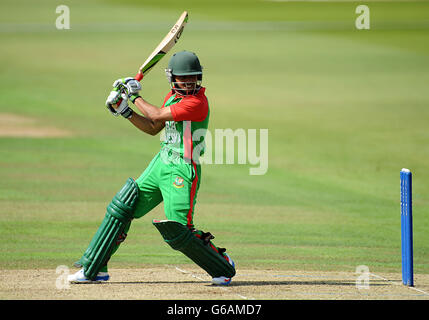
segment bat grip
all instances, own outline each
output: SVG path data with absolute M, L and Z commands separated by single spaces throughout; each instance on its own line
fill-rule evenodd
M 135 80 L 140 81 L 143 79 L 143 74 L 140 72 L 138 72 L 134 78 Z

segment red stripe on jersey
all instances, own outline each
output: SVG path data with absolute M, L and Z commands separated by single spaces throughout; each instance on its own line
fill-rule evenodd
M 183 140 L 184 158 L 185 162 L 190 163 L 192 162 L 193 146 L 192 134 L 191 129 L 192 122 L 190 121 L 183 121 L 183 127 L 184 125 L 183 132 Z
M 188 212 L 187 219 L 187 224 L 188 228 L 192 228 L 193 226 L 193 210 L 194 200 L 197 188 L 198 179 L 200 179 L 198 177 L 196 164 L 193 161 L 192 163 L 195 173 L 195 177 L 192 183 L 190 197 L 190 208 Z

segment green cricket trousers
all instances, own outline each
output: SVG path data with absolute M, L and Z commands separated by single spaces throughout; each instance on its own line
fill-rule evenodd
M 184 160 L 180 155 L 167 148 L 163 148 L 152 160 L 144 172 L 135 180 L 140 190 L 137 204 L 135 208 L 134 218 L 140 218 L 146 214 L 163 201 L 166 219 L 176 221 L 193 229 L 193 217 L 197 194 L 201 181 L 201 166 L 189 161 Z

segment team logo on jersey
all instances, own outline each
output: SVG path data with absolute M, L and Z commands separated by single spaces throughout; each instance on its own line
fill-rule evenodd
M 177 188 L 183 188 L 184 186 L 184 179 L 178 176 L 177 176 L 174 182 L 173 181 L 173 185 Z

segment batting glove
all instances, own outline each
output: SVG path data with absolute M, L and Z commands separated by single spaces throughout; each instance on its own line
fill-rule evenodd
M 117 88 L 121 91 L 125 91 L 128 96 L 129 100 L 134 103 L 135 100 L 139 97 L 140 97 L 139 92 L 142 88 L 140 82 L 131 77 L 127 77 L 127 78 L 118 79 L 113 83 L 113 87 Z
M 106 106 L 113 115 L 116 116 L 120 115 L 127 119 L 131 117 L 133 113 L 133 111 L 128 105 L 128 98 L 126 94 L 121 92 L 115 88 L 115 89 L 111 91 L 106 101 Z M 117 106 L 116 108 L 113 106 Z

